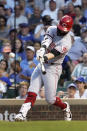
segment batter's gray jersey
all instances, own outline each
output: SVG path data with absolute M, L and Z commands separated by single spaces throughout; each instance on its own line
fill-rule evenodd
M 48 62 L 51 63 L 51 62 L 54 63 L 62 64 L 63 60 L 65 56 L 68 52 L 72 45 L 72 41 L 70 33 L 69 33 L 64 36 L 58 36 L 57 31 L 57 26 L 50 26 L 47 31 L 43 41 L 42 44 L 43 46 L 44 44 L 47 48 L 47 52 L 45 53 L 51 52 L 52 49 L 55 49 L 61 53 L 62 54 L 53 59 Z
M 61 55 L 60 55 L 53 59 L 49 61 L 49 63 L 50 64 L 44 64 L 46 70 L 46 74 L 44 75 L 43 75 L 41 70 L 41 66 L 39 63 L 38 65 L 35 69 L 32 75 L 29 89 L 29 92 L 33 92 L 37 94 L 38 94 L 39 91 L 43 83 L 44 85 L 45 91 L 45 95 L 47 102 L 51 103 L 52 105 L 55 102 L 56 98 L 56 94 L 57 84 L 59 79 L 62 72 L 62 67 L 61 65 L 64 58 L 64 57 L 68 51 L 71 47 L 72 43 L 71 41 L 71 37 L 69 33 L 63 37 L 57 35 L 57 28 L 56 26 L 52 26 L 50 27 L 49 27 L 44 38 L 44 42 L 43 40 L 42 45 L 46 45 L 47 51 L 46 49 L 46 53 L 51 52 L 52 49 L 55 49 L 59 51 Z M 51 64 L 50 63 L 57 63 L 53 65 Z

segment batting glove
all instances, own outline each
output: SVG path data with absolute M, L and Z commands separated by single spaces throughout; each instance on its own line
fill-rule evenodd
M 45 53 L 45 48 L 41 47 L 43 48 L 41 48 L 36 52 L 36 56 L 37 60 L 38 60 L 42 59 Z

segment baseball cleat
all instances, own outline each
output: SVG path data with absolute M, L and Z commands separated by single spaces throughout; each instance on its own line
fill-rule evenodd
M 22 113 L 20 113 L 15 116 L 15 121 L 26 121 L 26 119 L 27 118 L 23 117 Z
M 72 113 L 71 113 L 69 104 L 67 102 L 63 102 L 68 106 L 63 110 L 64 112 L 64 117 L 65 121 L 71 121 L 72 119 Z

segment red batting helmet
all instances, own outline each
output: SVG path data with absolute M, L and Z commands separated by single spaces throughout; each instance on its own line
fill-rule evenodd
M 69 30 L 71 29 L 73 24 L 73 20 L 71 16 L 66 15 L 62 17 L 57 26 L 59 29 L 65 32 L 71 31 Z

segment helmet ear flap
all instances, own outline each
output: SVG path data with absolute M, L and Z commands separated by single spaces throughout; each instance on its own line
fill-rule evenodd
M 59 22 L 57 27 L 61 30 L 65 32 L 67 32 L 71 30 L 73 24 L 73 20 L 71 16 L 66 15 L 64 16 L 63 16 L 61 20 Z

